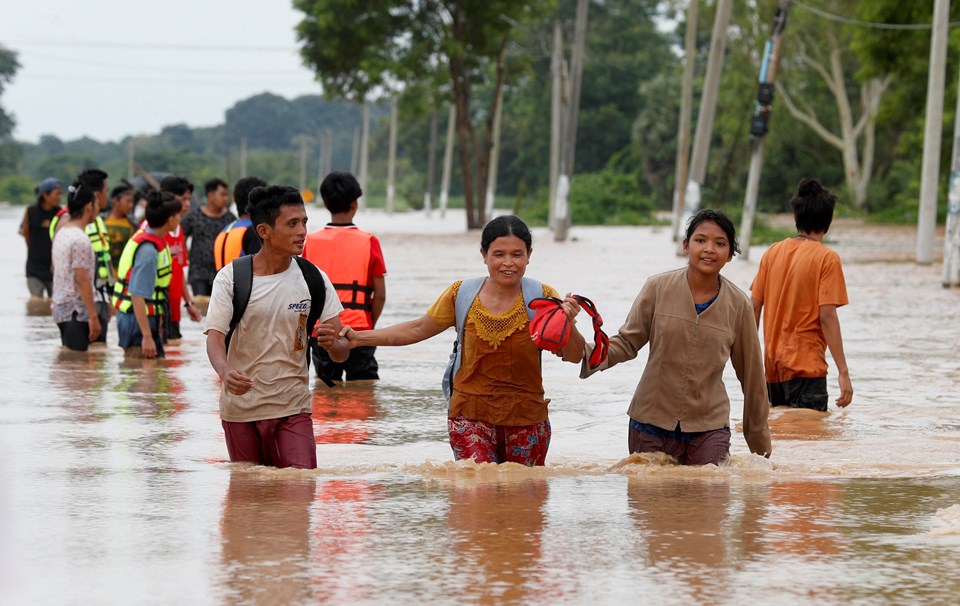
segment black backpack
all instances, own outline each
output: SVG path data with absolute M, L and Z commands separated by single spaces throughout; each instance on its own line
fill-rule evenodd
M 310 312 L 307 319 L 308 341 L 306 352 L 309 367 L 312 349 L 319 349 L 316 339 L 310 335 L 314 327 L 319 320 L 325 303 L 326 289 L 324 280 L 320 270 L 309 261 L 299 256 L 292 257 L 297 263 L 307 284 L 311 299 Z M 232 336 L 244 313 L 248 304 L 252 289 L 253 273 L 253 255 L 244 255 L 232 261 L 234 276 L 233 305 L 233 314 L 225 342 L 228 351 Z M 329 387 L 333 387 L 335 382 L 322 375 L 318 377 Z

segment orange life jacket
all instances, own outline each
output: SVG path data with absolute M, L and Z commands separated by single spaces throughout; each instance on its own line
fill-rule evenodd
M 239 219 L 226 226 L 217 236 L 214 243 L 214 255 L 215 267 L 217 271 L 235 259 L 246 254 L 242 247 L 243 239 L 246 232 L 251 226 L 249 219 Z
M 359 330 L 365 330 L 373 328 L 372 315 L 372 278 L 369 274 L 372 234 L 353 228 L 327 227 L 307 236 L 304 256 L 327 274 L 336 290 L 344 309 L 340 316 L 341 323 Z

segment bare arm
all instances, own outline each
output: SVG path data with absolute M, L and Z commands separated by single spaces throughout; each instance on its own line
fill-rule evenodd
M 23 220 L 20 226 L 19 231 L 20 235 L 24 238 L 28 247 L 29 247 L 30 243 L 29 222 L 29 209 L 24 214 Z
M 845 357 L 839 320 L 837 313 L 837 305 L 821 305 L 820 310 L 820 320 L 826 342 L 836 365 L 839 375 L 840 397 L 835 401 L 838 407 L 846 407 L 852 402 L 853 392 Z
M 253 382 L 252 378 L 231 368 L 227 359 L 225 334 L 212 329 L 207 334 L 206 351 L 212 366 L 223 382 L 228 392 L 238 395 L 244 395 L 252 386 Z
M 756 325 L 759 330 L 760 325 L 761 315 L 763 306 L 763 302 L 751 297 L 751 300 L 753 307 Z
M 416 343 L 434 336 L 444 331 L 447 327 L 440 325 L 427 314 L 422 317 L 385 328 L 366 331 L 355 331 L 349 327 L 343 328 L 339 333 L 349 341 L 350 348 L 362 346 L 401 346 Z
M 77 289 L 83 303 L 89 314 L 89 330 L 88 337 L 91 342 L 95 341 L 100 335 L 101 328 L 94 300 L 92 281 L 91 276 L 88 270 L 84 268 L 75 268 L 74 278 Z
M 372 301 L 372 321 L 373 327 L 375 327 L 385 305 L 386 298 L 385 277 L 372 277 L 373 286 Z

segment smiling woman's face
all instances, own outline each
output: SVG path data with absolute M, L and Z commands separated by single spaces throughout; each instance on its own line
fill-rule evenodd
M 486 252 L 481 251 L 490 276 L 497 283 L 503 285 L 511 285 L 519 283 L 525 272 L 526 267 L 529 263 L 531 251 L 527 251 L 527 244 L 520 238 L 513 235 L 497 237 L 490 245 Z

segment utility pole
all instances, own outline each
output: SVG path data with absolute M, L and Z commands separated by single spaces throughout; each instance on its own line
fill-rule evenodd
M 389 149 L 388 158 L 388 164 L 386 210 L 391 214 L 394 210 L 395 176 L 396 153 L 397 147 L 397 99 L 395 96 L 391 98 L 390 107 Z
M 716 13 L 713 26 L 711 42 L 700 106 L 690 166 L 689 177 L 685 192 L 683 218 L 678 226 L 678 234 L 691 216 L 699 210 L 701 198 L 701 188 L 706 176 L 712 128 L 717 100 L 720 78 L 723 66 L 728 26 L 732 9 L 732 0 L 717 0 Z
M 351 152 L 351 169 L 350 167 L 351 174 L 358 175 L 359 157 L 359 152 L 360 130 L 358 126 L 354 128 Z
M 557 189 L 557 200 L 555 206 L 556 218 L 554 240 L 560 242 L 566 241 L 570 220 L 569 195 L 574 166 L 581 84 L 586 38 L 587 19 L 589 0 L 578 0 L 571 65 L 571 81 L 568 112 L 564 120 L 564 129 L 563 152 L 560 159 L 559 174 Z
M 322 171 L 324 178 L 332 171 L 333 147 L 332 136 L 332 132 L 330 128 L 325 128 L 323 132 L 323 141 L 324 159 Z
M 326 146 L 325 135 L 325 130 L 321 130 L 318 135 L 318 147 L 317 182 L 316 194 L 319 198 L 320 188 L 325 175 L 324 168 L 326 157 L 329 153 Z
M 247 139 L 242 137 L 240 144 L 240 177 L 242 178 L 247 176 Z
M 438 141 L 438 111 L 435 109 L 431 111 L 430 124 L 430 129 L 427 165 L 427 171 L 423 204 L 425 212 L 428 217 L 431 212 L 432 208 L 432 197 L 435 187 L 435 178 L 436 152 Z
M 300 183 L 299 191 L 303 194 L 307 188 L 307 139 L 306 135 L 300 135 Z
M 484 223 L 488 221 L 492 218 L 493 214 L 497 182 L 502 119 L 503 91 L 503 86 L 501 86 L 496 99 L 496 110 L 494 114 L 492 128 L 492 144 L 490 150 L 488 162 L 488 173 L 485 203 Z
M 686 21 L 685 44 L 685 61 L 683 73 L 681 96 L 681 103 L 677 138 L 679 143 L 677 148 L 672 218 L 672 236 L 675 242 L 678 238 L 683 212 L 689 165 L 690 145 L 690 130 L 692 107 L 693 78 L 695 69 L 697 49 L 696 42 L 698 23 L 698 6 L 699 0 L 689 0 Z
M 740 243 L 743 259 L 749 259 L 752 231 L 759 190 L 759 184 L 762 167 L 764 137 L 768 130 L 768 123 L 772 110 L 775 83 L 777 75 L 790 0 L 780 0 L 774 19 L 771 36 L 766 42 L 760 70 L 759 81 L 755 110 L 751 123 L 751 157 L 741 226 Z
M 942 282 L 945 288 L 960 285 L 960 81 L 958 81 L 958 93 L 955 117 L 950 179 L 949 183 L 948 204 L 944 244 Z
M 455 136 L 456 110 L 455 104 L 451 104 L 449 109 L 447 127 L 441 184 L 440 201 L 440 208 L 441 218 L 444 218 L 448 203 L 449 189 L 451 180 L 453 149 Z
M 922 161 L 921 188 L 919 205 L 916 262 L 920 264 L 929 264 L 933 262 L 933 247 L 935 236 L 940 154 L 940 142 L 942 126 L 949 11 L 950 0 L 935 0 L 928 80 L 928 86 L 924 146 Z
M 133 180 L 135 173 L 135 160 L 134 137 L 129 137 L 127 145 L 127 168 L 128 166 L 127 178 L 128 182 Z
M 549 225 L 551 229 L 555 229 L 555 209 L 560 156 L 563 108 L 563 37 L 562 26 L 559 20 L 554 20 L 553 50 L 551 60 L 552 89 L 551 96 L 551 128 L 550 161 L 548 204 L 549 208 Z
M 363 106 L 363 114 L 362 131 L 360 155 L 360 174 L 359 183 L 363 194 L 359 200 L 359 209 L 362 210 L 366 207 L 367 195 L 368 169 L 369 155 L 370 117 L 370 109 L 369 104 L 365 102 Z

